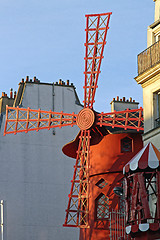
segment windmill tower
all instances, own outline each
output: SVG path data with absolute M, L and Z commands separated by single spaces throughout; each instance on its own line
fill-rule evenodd
M 80 132 L 74 141 L 64 146 L 63 151 L 65 154 L 76 159 L 69 197 L 68 205 L 66 210 L 65 227 L 80 227 L 80 240 L 89 239 L 109 239 L 112 233 L 118 234 L 116 226 L 111 226 L 115 221 L 110 213 L 121 208 L 124 204 L 120 204 L 120 199 L 114 195 L 114 189 L 122 185 L 122 168 L 142 147 L 141 133 L 143 130 L 143 108 L 138 109 L 128 108 L 124 110 L 107 113 L 98 113 L 94 111 L 93 107 L 95 100 L 95 95 L 98 84 L 98 80 L 104 49 L 106 42 L 106 37 L 109 27 L 109 22 L 111 13 L 105 13 L 101 14 L 96 14 L 86 15 L 85 71 L 84 96 L 84 108 L 77 114 L 73 113 L 69 113 L 39 110 L 27 109 L 16 107 L 7 107 L 6 112 L 6 122 L 4 131 L 4 135 L 9 134 L 14 134 L 21 132 L 38 131 L 44 129 L 51 129 L 57 127 L 61 127 L 78 125 Z M 124 101 L 127 106 L 129 101 Z M 123 230 L 123 225 L 119 227 Z M 122 238 L 122 235 L 117 236 Z

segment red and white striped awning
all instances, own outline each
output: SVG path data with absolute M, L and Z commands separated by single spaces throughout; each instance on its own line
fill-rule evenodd
M 146 169 L 148 167 L 152 169 L 155 169 L 159 167 L 160 165 L 160 153 L 156 147 L 151 143 L 149 143 L 137 153 L 124 167 L 123 169 L 123 173 L 131 171 L 136 171 L 138 169 Z

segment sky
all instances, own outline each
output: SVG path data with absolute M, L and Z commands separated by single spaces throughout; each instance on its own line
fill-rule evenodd
M 28 75 L 32 80 L 35 75 L 42 82 L 50 83 L 55 82 L 61 79 L 65 82 L 68 78 L 76 87 L 76 90 L 81 102 L 83 101 L 84 70 L 85 36 L 85 14 L 112 12 L 109 26 L 111 26 L 107 34 L 107 42 L 104 52 L 104 58 L 102 62 L 101 71 L 99 78 L 94 108 L 98 112 L 110 112 L 110 103 L 113 98 L 117 96 L 129 98 L 131 97 L 141 104 L 138 106 L 143 106 L 142 88 L 138 85 L 134 79 L 137 75 L 137 55 L 147 48 L 147 26 L 154 22 L 154 0 L 78 0 L 0 0 L 0 91 L 9 93 L 10 88 L 17 92 L 19 82 Z

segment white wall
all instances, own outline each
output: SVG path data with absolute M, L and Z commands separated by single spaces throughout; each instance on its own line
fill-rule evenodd
M 62 146 L 74 138 L 79 130 L 77 127 L 65 127 L 61 129 L 55 129 L 55 135 L 53 135 L 53 130 L 42 130 L 38 132 L 21 133 L 14 135 L 9 134 L 4 137 L 3 135 L 5 115 L 4 114 L 0 135 L 0 199 L 5 201 L 4 228 L 4 240 L 69 240 L 78 239 L 78 228 L 64 228 L 63 226 L 68 200 L 68 195 L 70 191 L 70 181 L 73 176 L 73 166 L 75 160 L 67 158 L 61 151 Z M 76 99 L 73 87 L 71 87 L 42 84 L 27 83 L 24 94 L 22 103 L 23 107 L 38 108 L 45 110 L 63 111 L 69 113 L 78 112 L 82 107 L 75 104 Z

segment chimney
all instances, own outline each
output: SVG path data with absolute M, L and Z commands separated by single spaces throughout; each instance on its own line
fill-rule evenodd
M 67 84 L 69 87 L 69 80 L 67 80 Z
M 10 92 L 10 98 L 13 98 L 13 89 L 11 87 Z
M 16 91 L 14 91 L 14 100 L 16 97 Z
M 131 97 L 130 96 L 129 100 L 124 97 L 120 99 L 119 100 L 119 96 L 117 96 L 115 101 L 115 98 L 113 98 L 113 99 L 110 104 L 111 104 L 111 109 L 112 113 L 114 111 L 123 111 L 127 109 L 138 109 L 138 104 L 140 103 L 134 101 L 136 100 L 133 100 L 133 102 Z
M 29 76 L 26 76 L 26 82 L 30 81 L 29 80 Z

